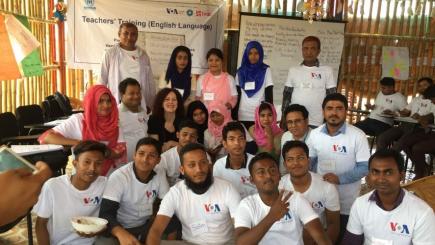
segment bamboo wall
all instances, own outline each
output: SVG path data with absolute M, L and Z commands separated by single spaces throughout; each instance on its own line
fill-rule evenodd
M 397 89 L 407 95 L 415 95 L 416 86 L 415 81 L 422 76 L 435 77 L 434 43 L 435 39 L 435 0 L 325 0 L 327 18 L 341 18 L 346 21 L 345 40 L 338 86 L 340 91 L 349 97 L 351 110 L 365 110 L 366 100 L 373 100 L 378 90 L 378 81 L 381 75 L 381 66 L 380 62 L 382 46 L 404 46 L 409 47 L 410 55 L 410 79 L 397 82 Z M 64 92 L 71 97 L 80 98 L 80 93 L 84 91 L 86 83 L 93 84 L 93 73 L 89 71 L 68 69 L 64 63 L 64 41 L 62 37 L 63 25 L 57 25 L 50 17 L 53 0 L 0 0 L 0 11 L 8 11 L 29 16 L 33 32 L 41 44 L 41 55 L 45 71 L 43 76 L 0 82 L 0 112 L 15 110 L 16 106 L 26 104 L 39 103 L 46 96 L 57 90 Z M 299 6 L 299 0 L 280 0 L 278 5 L 275 0 L 228 0 L 226 4 L 226 16 L 225 23 L 226 29 L 237 30 L 239 26 L 239 11 L 285 15 L 295 15 Z M 355 113 L 351 119 L 359 120 L 361 114 Z M 228 46 L 233 44 L 225 43 L 224 47 L 229 50 Z M 410 15 L 410 9 L 414 14 Z M 238 54 L 227 54 L 229 56 Z

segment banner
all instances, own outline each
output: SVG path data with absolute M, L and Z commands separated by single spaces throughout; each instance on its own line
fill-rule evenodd
M 21 76 L 17 63 L 15 58 L 10 40 L 6 29 L 5 22 L 4 14 L 0 14 L 0 48 L 1 52 L 0 67 L 0 80 L 10 80 L 20 78 Z
M 131 0 L 72 0 L 68 2 L 69 8 L 67 18 L 67 59 L 69 67 L 99 70 L 101 61 L 105 51 L 119 41 L 118 32 L 120 24 L 127 22 L 135 23 L 140 33 L 136 44 L 146 50 L 151 60 L 151 64 L 154 75 L 159 76 L 165 71 L 172 51 L 177 45 L 184 45 L 190 48 L 192 55 L 192 74 L 200 74 L 205 73 L 208 67 L 205 56 L 208 50 L 213 47 L 222 48 L 223 40 L 224 4 L 216 5 L 208 5 L 177 3 Z

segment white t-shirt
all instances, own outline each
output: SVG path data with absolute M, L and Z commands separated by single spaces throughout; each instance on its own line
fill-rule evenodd
M 136 79 L 138 82 L 140 79 L 139 73 L 140 71 L 139 54 L 139 50 L 137 49 L 131 51 L 127 50 L 121 48 L 119 64 L 119 68 L 120 76 L 125 79 L 126 78 L 130 77 Z
M 248 153 L 247 154 L 246 167 L 236 170 L 230 168 L 226 168 L 227 158 L 228 160 L 228 155 L 221 158 L 216 161 L 213 167 L 213 174 L 215 177 L 219 177 L 228 181 L 236 188 L 242 198 L 243 198 L 249 195 L 254 194 L 258 192 L 256 186 L 250 182 L 250 174 L 248 169 L 250 161 L 254 156 Z
M 147 124 L 148 120 L 148 116 L 142 107 L 141 110 L 137 113 L 129 111 L 122 103 L 118 105 L 119 113 L 119 127 L 122 132 L 127 145 L 127 162 L 133 161 L 133 157 L 135 152 L 136 145 L 139 140 L 147 136 L 147 132 L 148 126 Z
M 179 182 L 169 190 L 166 196 L 162 200 L 158 214 L 171 217 L 175 214 L 181 222 L 182 226 L 182 239 L 192 243 L 201 244 L 224 244 L 232 239 L 234 226 L 231 219 L 235 214 L 238 205 L 240 201 L 240 197 L 236 189 L 228 182 L 214 176 L 214 181 L 210 188 L 205 193 L 200 195 L 196 194 L 187 187 L 184 180 Z
M 393 94 L 389 95 L 385 95 L 381 92 L 379 92 L 375 100 L 375 109 L 370 113 L 369 118 L 371 118 L 385 123 L 391 125 L 393 124 L 393 118 L 386 117 L 380 116 L 382 115 L 384 110 L 390 110 L 394 112 L 398 111 L 402 109 L 407 105 L 406 100 L 406 99 L 401 93 L 397 92 Z
M 423 99 L 425 98 L 421 95 L 419 95 L 419 96 L 412 99 L 411 101 L 405 108 L 411 112 L 410 116 L 414 115 L 416 113 L 423 116 L 431 113 L 432 102 L 428 99 Z
M 162 199 L 169 189 L 169 187 L 164 173 L 160 171 L 156 171 L 156 175 L 146 184 L 139 181 L 136 176 L 133 169 L 133 162 L 131 162 L 114 171 L 110 176 L 108 182 L 108 186 L 104 192 L 103 198 L 119 203 L 119 208 L 117 214 L 117 221 L 125 228 L 131 228 L 143 225 L 153 213 L 153 203 L 157 198 Z
M 416 245 L 431 244 L 435 244 L 435 217 L 434 212 L 431 207 L 418 197 L 405 190 L 405 195 L 401 204 L 393 210 L 389 211 L 384 210 L 379 207 L 376 202 L 369 199 L 373 192 L 368 193 L 358 198 L 353 205 L 351 211 L 347 226 L 347 230 L 352 233 L 358 235 L 364 234 L 364 244 L 380 244 L 408 245 L 412 244 Z
M 263 237 L 259 244 L 286 244 L 303 245 L 303 241 L 302 237 L 303 231 L 303 226 L 318 217 L 311 207 L 308 201 L 300 195 L 300 193 L 295 192 L 289 199 L 289 212 L 283 216 L 280 220 L 274 223 L 269 230 Z M 245 198 L 241 201 L 235 217 L 235 228 L 241 227 L 252 228 L 260 223 L 270 211 L 270 207 L 263 203 L 258 193 Z
M 302 65 L 289 68 L 287 80 L 285 87 L 294 87 L 291 103 L 294 104 L 300 104 L 306 107 L 309 113 L 309 121 L 310 125 L 318 126 L 323 123 L 322 102 L 326 95 L 326 90 L 337 86 L 333 76 L 333 71 L 331 67 L 327 66 L 316 66 L 310 67 Z
M 84 117 L 83 113 L 76 113 L 78 114 L 73 114 L 66 120 L 59 125 L 53 128 L 54 131 L 60 134 L 66 138 L 68 138 L 76 140 L 83 140 L 82 134 L 83 126 L 83 121 Z M 124 142 L 124 139 L 123 134 L 121 128 L 119 128 L 119 131 L 118 142 Z
M 279 168 L 281 176 L 287 174 L 288 172 L 285 165 L 284 159 L 282 155 L 282 152 L 284 144 L 288 141 L 294 140 L 293 135 L 288 131 L 287 131 L 283 133 L 281 139 L 280 163 Z M 308 128 L 308 130 L 303 138 L 302 137 L 303 142 L 308 143 L 309 143 L 309 139 L 311 131 L 311 128 Z
M 327 228 L 326 216 L 325 209 L 328 209 L 330 211 L 339 211 L 340 209 L 339 197 L 338 192 L 336 186 L 327 182 L 323 180 L 322 176 L 315 173 L 310 172 L 311 178 L 311 183 L 309 188 L 303 193 L 301 193 L 309 202 L 314 211 L 317 213 L 324 227 Z M 281 178 L 279 185 L 279 189 L 283 189 L 289 191 L 294 191 L 294 187 L 292 183 L 290 178 L 290 174 L 287 174 Z
M 361 162 L 368 161 L 370 155 L 367 138 L 364 132 L 352 125 L 345 123 L 345 133 L 340 133 L 335 136 L 331 136 L 323 132 L 325 125 L 323 125 L 311 131 L 309 147 L 310 157 L 317 157 L 318 161 L 317 166 L 317 172 L 321 175 L 328 173 L 332 173 L 339 175 L 351 170 L 355 167 L 356 162 Z M 338 185 L 338 189 L 340 200 L 340 213 L 343 214 L 348 215 L 352 204 L 359 194 L 361 186 L 361 181 L 357 181 L 352 183 Z
M 255 109 L 261 102 L 265 100 L 265 88 L 273 85 L 271 69 L 267 67 L 265 74 L 264 81 L 262 87 L 252 97 L 248 97 L 244 89 L 241 89 L 241 95 L 238 113 L 238 121 L 255 121 Z M 236 80 L 236 85 L 240 87 L 239 77 L 236 73 L 235 82 Z
M 160 163 L 154 169 L 163 170 L 166 174 L 169 185 L 170 186 L 177 184 L 175 183 L 181 179 L 179 177 L 180 175 L 179 167 L 181 166 L 181 162 L 179 154 L 177 150 L 177 146 L 171 148 L 165 152 L 161 154 L 161 158 Z
M 50 238 L 50 244 L 69 244 L 80 245 L 87 244 L 92 245 L 96 238 L 85 238 L 78 235 L 74 230 L 71 223 L 71 218 L 79 216 L 93 216 L 98 217 L 101 202 L 104 189 L 106 185 L 106 177 L 99 176 L 87 189 L 82 191 L 75 188 L 72 184 L 68 175 L 63 175 L 58 177 L 49 179 L 43 186 L 38 202 L 33 208 L 33 212 L 38 216 L 44 218 L 48 218 L 47 228 Z

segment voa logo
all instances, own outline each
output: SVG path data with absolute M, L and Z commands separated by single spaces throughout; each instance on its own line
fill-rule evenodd
M 186 10 L 182 10 L 174 8 L 166 8 L 166 10 L 167 14 L 176 15 L 183 15 L 192 16 L 194 13 L 195 12 L 191 9 Z
M 334 152 L 343 153 L 347 153 L 347 151 L 346 146 L 343 145 L 341 146 L 337 144 L 334 144 L 333 146 L 333 150 Z
M 324 206 L 322 202 L 320 201 L 316 202 L 312 202 L 311 205 L 313 209 L 320 209 L 324 208 Z
M 85 205 L 98 205 L 100 203 L 101 199 L 99 196 L 94 196 L 96 197 L 87 197 L 83 198 L 83 201 Z
M 221 210 L 218 204 L 204 204 L 204 206 L 206 213 L 217 213 L 221 212 Z
M 146 191 L 146 195 L 148 199 L 157 197 L 157 190 L 154 190 L 150 191 Z
M 393 232 L 405 235 L 409 235 L 410 234 L 408 226 L 405 224 L 403 224 L 401 225 L 396 222 L 390 222 L 390 227 Z

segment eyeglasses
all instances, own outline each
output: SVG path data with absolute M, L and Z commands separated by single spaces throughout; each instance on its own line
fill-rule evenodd
M 289 120 L 286 122 L 288 126 L 289 125 L 299 125 L 305 120 L 303 119 L 298 119 L 294 120 Z

